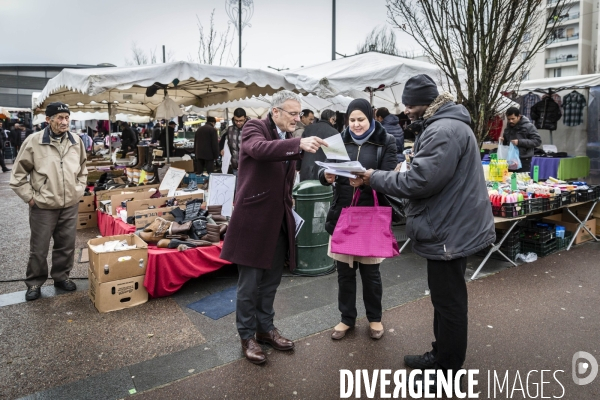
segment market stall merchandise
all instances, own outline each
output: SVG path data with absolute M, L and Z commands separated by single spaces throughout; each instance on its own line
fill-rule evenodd
M 531 164 L 532 170 L 536 164 L 539 168 L 539 173 L 538 178 L 544 180 L 553 177 L 563 180 L 583 178 L 589 176 L 590 170 L 590 158 L 586 156 L 581 156 L 577 157 L 556 158 L 548 157 L 533 157 Z

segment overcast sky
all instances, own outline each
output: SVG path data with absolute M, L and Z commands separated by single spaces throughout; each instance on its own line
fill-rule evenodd
M 2 42 L 2 55 L 0 63 L 65 64 L 89 64 L 110 63 L 122 67 L 131 56 L 132 42 L 147 52 L 155 48 L 160 54 L 164 44 L 175 60 L 197 59 L 199 37 L 196 15 L 208 29 L 211 10 L 215 9 L 215 24 L 217 29 L 224 32 L 227 28 L 226 0 L 63 0 L 59 1 L 39 0 L 2 0 L 2 20 L 0 27 Z M 243 67 L 266 68 L 270 66 L 281 68 L 298 68 L 331 60 L 331 0 L 284 1 L 280 0 L 254 0 L 254 14 L 250 21 L 251 26 L 243 30 L 244 53 L 242 57 Z M 388 25 L 386 0 L 337 0 L 337 52 L 344 54 L 354 54 L 358 45 L 374 27 Z M 417 44 L 407 35 L 397 31 L 399 47 L 408 50 L 420 50 Z M 237 58 L 237 33 L 231 49 L 232 58 Z

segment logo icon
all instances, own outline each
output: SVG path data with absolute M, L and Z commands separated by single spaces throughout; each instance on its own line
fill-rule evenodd
M 573 355 L 572 362 L 572 377 L 575 384 L 580 385 L 586 385 L 592 382 L 596 377 L 598 373 L 598 364 L 596 359 L 589 353 L 583 351 L 579 351 Z M 578 376 L 582 375 L 589 374 L 586 378 L 581 378 Z M 582 362 L 582 359 L 587 360 Z

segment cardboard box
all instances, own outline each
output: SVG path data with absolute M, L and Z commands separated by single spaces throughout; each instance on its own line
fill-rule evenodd
M 107 282 L 136 276 L 145 275 L 148 261 L 148 247 L 147 243 L 137 236 L 133 234 L 110 236 L 88 240 L 88 247 L 90 262 L 90 268 L 99 282 Z M 129 245 L 133 244 L 138 245 L 136 249 L 102 253 L 95 252 L 89 245 L 98 245 L 115 240 L 126 240 Z
M 101 201 L 106 200 L 110 200 L 112 195 L 121 194 L 124 192 L 134 192 L 134 193 L 147 191 L 152 188 L 159 189 L 159 184 L 155 184 L 153 185 L 136 186 L 130 187 L 113 189 L 101 191 L 96 192 L 96 206 Z
M 88 270 L 89 284 L 89 296 L 92 302 L 98 311 L 102 313 L 128 308 L 148 302 L 148 293 L 143 284 L 144 280 L 144 275 L 108 282 L 99 282 L 92 270 Z
M 116 209 L 121 206 L 122 202 L 127 200 L 129 204 L 129 202 L 139 200 L 149 200 L 154 193 L 155 192 L 151 192 L 146 191 L 142 192 L 138 192 L 119 194 L 112 195 L 110 199 L 112 206 L 112 215 L 116 217 Z M 160 193 L 167 194 L 167 190 Z
M 135 225 L 136 229 L 140 229 L 145 227 L 152 222 L 157 218 L 160 217 L 168 221 L 174 221 L 174 217 L 170 212 L 174 209 L 179 207 L 165 207 L 163 208 L 151 209 L 136 211 L 135 214 Z M 184 209 L 186 206 L 181 206 L 178 208 Z
M 91 195 L 92 196 L 84 196 L 80 199 L 79 204 L 78 212 L 81 213 L 87 213 L 92 212 L 96 210 L 95 196 Z
M 579 223 L 568 222 L 563 219 L 566 214 L 556 214 L 548 217 L 542 218 L 544 222 L 552 223 L 557 225 L 564 226 L 566 230 L 574 233 L 577 229 Z M 582 228 L 579 232 L 574 242 L 575 245 L 588 241 L 593 240 L 592 236 L 584 229 Z M 586 225 L 595 236 L 596 234 L 596 219 L 591 219 L 586 222 Z
M 164 198 L 152 199 L 147 199 L 130 201 L 126 203 L 128 216 L 135 216 L 138 211 L 148 210 L 151 205 L 157 208 L 160 208 L 164 206 L 168 198 L 162 197 Z M 193 194 L 184 194 L 176 196 L 175 197 L 178 201 L 180 205 L 183 204 L 192 199 L 203 199 L 204 197 L 203 193 L 195 193 Z
M 177 168 L 185 170 L 187 172 L 194 172 L 194 164 L 193 160 L 187 160 L 185 161 L 177 161 L 171 162 L 170 166 L 173 168 Z
M 79 213 L 77 217 L 77 230 L 82 229 L 90 228 L 98 226 L 97 221 L 97 213 L 95 212 L 91 212 L 87 213 Z

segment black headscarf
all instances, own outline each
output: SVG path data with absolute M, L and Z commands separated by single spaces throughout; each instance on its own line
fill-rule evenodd
M 349 105 L 346 114 L 349 119 L 351 113 L 355 110 L 359 110 L 364 113 L 368 120 L 370 121 L 374 119 L 372 106 L 370 104 L 366 99 L 359 98 L 352 101 Z

